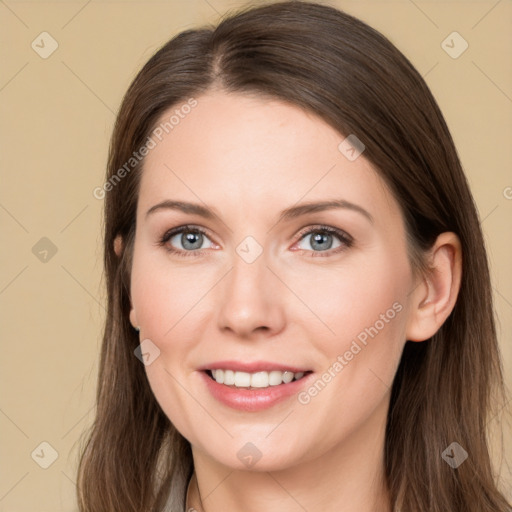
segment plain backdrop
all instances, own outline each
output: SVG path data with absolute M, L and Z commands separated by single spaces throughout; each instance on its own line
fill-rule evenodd
M 124 93 L 137 71 L 162 44 L 184 29 L 215 22 L 228 11 L 248 4 L 240 1 L 216 0 L 43 2 L 7 0 L 0 3 L 0 38 L 1 58 L 0 95 L 2 147 L 0 153 L 2 184 L 0 191 L 0 218 L 2 229 L 2 264 L 0 268 L 0 298 L 2 339 L 0 413 L 1 465 L 0 512 L 55 512 L 76 510 L 75 494 L 77 441 L 92 421 L 100 340 L 105 312 L 105 295 L 101 278 L 101 229 L 102 201 L 93 197 L 93 189 L 103 183 L 108 144 L 116 113 Z M 335 1 L 327 2 L 361 18 L 390 38 L 424 76 L 444 114 L 456 144 L 478 207 L 491 263 L 500 341 L 508 386 L 512 389 L 512 227 L 512 2 L 506 1 Z M 512 461 L 512 432 L 506 429 L 504 441 L 509 465 Z M 512 475 L 502 460 L 504 483 L 512 489 Z M 501 445 L 495 442 L 494 450 L 500 460 Z

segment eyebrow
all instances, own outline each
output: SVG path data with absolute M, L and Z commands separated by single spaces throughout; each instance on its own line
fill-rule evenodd
M 334 209 L 346 209 L 354 211 L 365 217 L 370 223 L 374 224 L 374 219 L 370 213 L 360 206 L 342 199 L 325 201 L 305 203 L 287 208 L 280 215 L 278 222 L 291 220 L 304 215 Z M 209 219 L 213 219 L 218 216 L 212 210 L 205 206 L 199 204 L 182 201 L 166 200 L 151 207 L 146 213 L 146 217 L 155 212 L 161 210 L 171 209 L 180 211 L 184 213 L 193 214 Z
M 334 200 L 318 202 L 310 202 L 288 208 L 282 212 L 279 218 L 279 221 L 290 220 L 306 214 L 319 212 L 334 209 L 346 209 L 354 211 L 364 216 L 369 222 L 373 224 L 374 220 L 371 214 L 366 210 L 360 206 L 342 199 Z
M 208 219 L 213 219 L 216 215 L 208 208 L 195 203 L 181 201 L 165 200 L 151 207 L 146 213 L 146 217 L 155 212 L 161 210 L 169 209 L 181 211 L 185 213 L 198 215 Z

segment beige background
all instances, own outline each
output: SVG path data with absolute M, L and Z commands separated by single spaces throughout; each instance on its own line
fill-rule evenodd
M 0 81 L 1 128 L 2 132 L 0 212 L 3 263 L 0 268 L 0 290 L 2 341 L 0 413 L 1 455 L 0 512 L 51 512 L 76 510 L 74 490 L 78 438 L 92 418 L 100 335 L 104 316 L 105 295 L 102 287 L 100 226 L 102 201 L 93 198 L 92 189 L 102 184 L 108 141 L 120 101 L 134 74 L 156 49 L 177 32 L 207 22 L 215 23 L 223 12 L 247 3 L 227 0 L 42 2 L 9 0 L 0 2 L 2 63 Z M 508 1 L 338 1 L 327 2 L 358 16 L 388 36 L 409 57 L 427 81 L 437 99 L 451 129 L 480 211 L 491 260 L 500 336 L 508 385 L 512 389 L 512 273 L 510 268 L 512 249 L 512 36 L 512 2 Z M 455 30 L 470 44 L 467 50 L 454 60 L 440 44 Z M 39 53 L 51 49 L 49 36 L 37 37 L 45 30 L 58 42 L 58 49 L 45 60 L 30 46 L 33 40 Z M 512 463 L 512 432 L 504 432 L 508 462 Z M 51 449 L 39 444 L 47 441 L 59 456 L 47 470 L 38 465 L 51 462 Z M 453 52 L 462 49 L 463 40 L 448 40 Z M 504 467 L 508 488 L 512 487 L 512 474 Z M 58 251 L 52 255 L 51 247 L 45 236 Z

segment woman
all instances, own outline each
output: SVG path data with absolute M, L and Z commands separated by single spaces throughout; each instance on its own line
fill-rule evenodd
M 81 511 L 290 510 L 503 512 L 510 509 L 493 476 L 486 438 L 494 391 L 503 391 L 487 261 L 476 210 L 451 137 L 435 101 L 418 72 L 388 40 L 362 22 L 333 8 L 306 2 L 286 2 L 254 8 L 224 20 L 214 29 L 189 30 L 172 39 L 148 61 L 131 85 L 123 101 L 114 131 L 105 186 L 97 192 L 105 196 L 105 266 L 108 294 L 108 310 L 100 368 L 96 420 L 81 459 L 78 487 Z

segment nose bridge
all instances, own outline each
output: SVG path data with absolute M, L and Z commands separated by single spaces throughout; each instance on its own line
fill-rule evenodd
M 256 253 L 254 247 L 248 246 L 246 241 L 237 247 L 232 259 L 232 268 L 231 275 L 229 280 L 232 294 L 242 296 L 249 295 L 254 297 L 257 295 L 262 299 L 265 294 L 265 283 L 268 279 L 267 275 L 269 271 L 267 267 L 268 261 L 267 255 L 262 248 L 260 254 Z
M 278 286 L 277 280 L 267 266 L 269 264 L 267 252 L 253 240 L 245 239 L 236 249 L 231 260 L 231 270 L 225 279 L 219 303 L 219 328 L 228 329 L 242 336 L 249 336 L 254 330 L 279 331 L 282 327 L 284 316 L 280 297 L 276 290 Z

